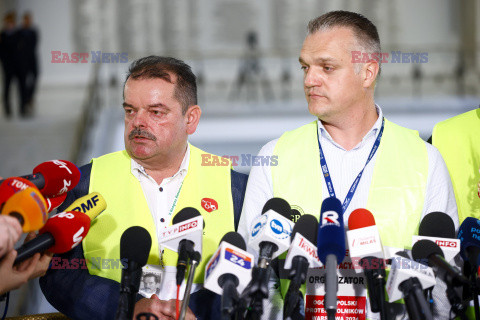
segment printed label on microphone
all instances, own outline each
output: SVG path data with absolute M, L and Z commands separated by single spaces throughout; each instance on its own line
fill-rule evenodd
M 216 254 L 214 260 L 213 258 L 209 264 L 208 264 L 206 272 L 206 277 L 208 277 L 215 268 L 218 263 L 220 256 L 220 250 L 218 250 Z
M 330 225 L 334 224 L 335 225 L 340 226 L 340 224 L 338 220 L 339 217 L 337 212 L 333 211 L 327 211 L 323 213 L 322 218 L 322 226 L 326 225 Z
M 231 248 L 226 248 L 225 253 L 225 258 L 226 260 L 236 264 L 246 269 L 251 269 L 251 259 L 245 255 Z
M 251 237 L 255 237 L 266 223 L 268 218 L 266 215 L 261 215 L 253 222 L 254 224 L 253 229 L 252 227 Z
M 342 320 L 365 320 L 366 316 L 365 312 L 366 308 L 366 297 L 338 296 L 337 299 L 337 311 L 335 319 Z M 327 313 L 324 307 L 324 296 L 316 295 L 306 295 L 305 319 L 312 320 L 327 320 Z

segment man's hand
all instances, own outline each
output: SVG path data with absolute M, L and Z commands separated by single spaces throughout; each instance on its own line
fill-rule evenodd
M 6 254 L 13 250 L 15 244 L 19 239 L 22 234 L 22 230 L 21 226 L 19 222 L 16 218 L 5 215 L 0 215 L 0 258 Z
M 135 306 L 133 319 L 136 319 L 137 315 L 141 313 L 150 313 L 155 315 L 161 320 L 176 320 L 176 309 L 175 304 L 177 300 L 173 299 L 167 301 L 161 300 L 154 294 L 150 299 L 144 298 L 138 301 Z M 188 307 L 185 319 L 190 320 L 195 320 L 196 318 L 192 311 Z M 179 301 L 179 305 L 181 306 L 182 301 Z
M 38 253 L 31 258 L 27 260 L 22 263 L 22 269 L 13 266 L 17 253 L 16 251 L 12 250 L 0 261 L 0 295 L 11 290 L 19 288 L 22 285 L 27 282 L 35 270 L 35 268 L 40 258 L 40 254 Z

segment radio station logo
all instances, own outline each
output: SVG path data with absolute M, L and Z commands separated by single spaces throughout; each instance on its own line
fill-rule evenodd
M 252 263 L 251 259 L 247 256 L 238 251 L 233 249 L 234 248 L 226 248 L 225 253 L 225 259 L 243 268 L 247 269 L 251 269 L 252 265 Z
M 327 211 L 323 213 L 322 218 L 322 226 L 329 225 L 333 225 L 340 226 L 340 224 L 338 220 L 339 218 L 338 213 L 334 211 Z

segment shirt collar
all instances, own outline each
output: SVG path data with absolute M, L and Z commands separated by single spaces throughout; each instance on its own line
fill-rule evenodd
M 189 162 L 190 154 L 190 145 L 191 144 L 187 143 L 187 149 L 185 153 L 184 157 L 178 171 L 171 177 L 166 179 L 170 180 L 180 175 L 180 176 L 185 177 L 188 171 Z M 132 158 L 131 161 L 131 172 L 135 177 L 139 178 L 140 173 L 141 174 L 147 177 L 151 178 L 146 172 L 145 168 L 141 165 L 138 163 Z
M 362 139 L 363 140 L 352 149 L 356 149 L 359 148 L 364 145 L 365 141 L 373 135 L 375 138 L 381 127 L 383 119 L 383 112 L 381 108 L 376 104 L 375 103 L 375 107 L 378 115 L 378 118 L 372 127 L 368 132 Z M 344 148 L 335 142 L 330 135 L 323 125 L 321 121 L 318 119 L 317 121 L 318 133 L 320 137 L 328 140 L 339 148 L 344 149 Z

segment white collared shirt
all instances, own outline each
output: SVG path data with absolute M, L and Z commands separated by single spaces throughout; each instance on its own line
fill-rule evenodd
M 150 176 L 143 167 L 131 158 L 131 172 L 138 180 L 141 186 L 154 221 L 157 233 L 157 237 L 159 240 L 159 232 L 163 229 L 168 227 L 174 210 L 173 206 L 180 193 L 183 182 L 187 174 L 188 170 L 190 154 L 190 147 L 187 143 L 187 149 L 182 162 L 177 172 L 172 177 L 166 178 L 159 184 Z M 160 300 L 168 300 L 176 298 L 176 266 L 166 266 L 163 271 L 159 296 Z M 179 299 L 183 299 L 183 294 L 185 290 L 186 281 L 184 281 L 180 290 L 181 294 Z M 192 293 L 200 289 L 202 285 L 193 284 L 192 289 Z M 162 250 L 160 244 L 158 249 Z

